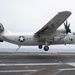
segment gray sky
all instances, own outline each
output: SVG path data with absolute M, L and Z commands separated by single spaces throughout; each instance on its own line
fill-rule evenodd
M 69 17 L 68 22 L 72 23 L 71 24 L 70 28 L 71 28 L 72 31 L 75 31 L 75 20 L 74 22 L 75 18 L 75 1 L 73 0 L 0 0 L 0 21 L 4 26 L 7 30 L 9 30 L 13 32 L 35 32 L 37 31 L 43 26 L 52 18 L 59 12 L 62 11 L 71 11 L 72 13 L 73 14 Z M 7 43 L 3 43 L 1 44 L 0 42 L 1 47 L 10 47 L 8 46 L 13 47 L 17 47 L 15 46 Z M 63 28 L 63 24 L 62 27 L 60 28 Z

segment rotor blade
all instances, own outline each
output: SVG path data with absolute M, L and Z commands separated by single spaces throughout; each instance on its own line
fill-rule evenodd
M 66 27 L 68 24 L 67 19 L 66 21 Z
M 64 26 L 66 29 L 66 25 L 64 21 Z
M 70 22 L 68 26 L 69 28 L 70 26 Z

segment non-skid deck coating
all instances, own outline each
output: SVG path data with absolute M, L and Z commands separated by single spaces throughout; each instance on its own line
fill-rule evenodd
M 75 75 L 75 53 L 50 53 L 40 52 L 42 53 L 38 52 L 0 52 L 0 75 Z

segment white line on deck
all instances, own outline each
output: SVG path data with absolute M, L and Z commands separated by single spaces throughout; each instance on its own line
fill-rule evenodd
M 6 73 L 4 72 L 35 72 L 39 70 L 3 70 L 1 71 L 0 72 Z
M 75 70 L 75 68 L 68 68 L 64 69 L 58 69 L 62 71 L 63 70 Z
M 74 67 L 75 67 L 75 63 L 73 62 L 69 62 L 71 63 L 65 63 Z
M 63 63 L 28 63 L 24 64 L 26 63 L 22 64 L 23 63 L 19 64 L 0 64 L 0 66 L 27 66 L 25 65 L 32 66 L 39 66 L 37 65 L 41 66 L 42 64 L 42 66 L 47 65 L 45 66 L 50 65 L 63 65 Z

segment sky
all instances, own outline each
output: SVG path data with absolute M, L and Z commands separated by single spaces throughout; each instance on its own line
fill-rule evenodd
M 72 13 L 72 15 L 68 18 L 68 22 L 72 25 L 70 27 L 72 32 L 75 32 L 75 20 L 74 22 L 75 18 L 75 1 L 73 0 L 0 0 L 0 22 L 3 24 L 4 28 L 12 32 L 36 32 L 41 28 L 50 20 L 59 12 L 64 11 L 71 11 Z M 4 48 L 5 47 L 18 47 L 15 45 L 11 44 L 4 42 L 5 43 L 0 43 L 0 46 Z M 64 25 L 63 25 L 59 28 L 64 28 Z

